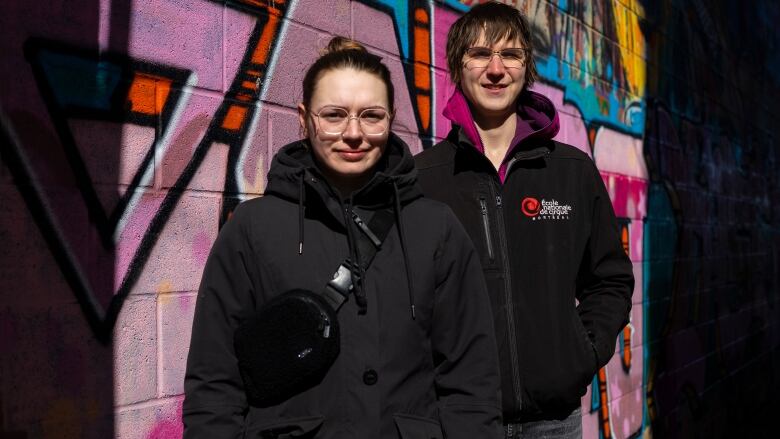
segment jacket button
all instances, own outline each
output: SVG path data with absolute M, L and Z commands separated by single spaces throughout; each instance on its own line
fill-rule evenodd
M 375 384 L 378 380 L 378 375 L 376 371 L 372 369 L 369 369 L 364 372 L 363 377 L 363 383 L 370 386 Z

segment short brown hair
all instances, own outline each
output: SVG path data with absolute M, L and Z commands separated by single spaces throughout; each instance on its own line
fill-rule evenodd
M 528 57 L 526 61 L 525 88 L 529 87 L 534 83 L 538 76 L 533 55 L 533 47 L 530 26 L 527 19 L 517 8 L 504 4 L 492 1 L 475 6 L 462 16 L 453 24 L 448 33 L 446 55 L 451 80 L 458 86 L 461 79 L 462 60 L 466 50 L 478 40 L 483 33 L 488 46 L 491 46 L 505 39 L 513 40 L 517 39 L 528 51 Z

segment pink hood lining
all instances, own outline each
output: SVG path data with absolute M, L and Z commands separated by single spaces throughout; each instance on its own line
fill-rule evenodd
M 549 140 L 556 136 L 560 128 L 558 113 L 553 103 L 546 97 L 534 91 L 525 90 L 519 95 L 517 109 L 518 121 L 515 135 L 498 171 L 501 182 L 504 183 L 508 160 L 520 143 L 530 139 Z M 484 155 L 484 146 L 478 132 L 467 100 L 460 89 L 456 89 L 444 109 L 443 116 L 450 120 L 453 124 L 460 126 L 466 136 L 480 153 Z

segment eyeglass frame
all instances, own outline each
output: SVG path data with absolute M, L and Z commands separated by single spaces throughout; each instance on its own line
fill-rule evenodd
M 356 119 L 361 133 L 366 136 L 381 136 L 386 134 L 390 129 L 391 124 L 392 126 L 393 113 L 380 106 L 371 107 L 362 109 L 359 114 L 350 113 L 346 108 L 333 105 L 327 105 L 320 108 L 316 113 L 309 111 L 310 116 L 320 118 L 320 113 L 327 108 L 334 108 L 344 110 L 347 114 L 347 120 L 344 129 L 339 133 L 334 133 L 321 130 L 324 134 L 335 136 L 343 136 L 344 132 L 346 132 L 349 127 L 349 123 L 352 119 Z M 389 121 L 384 130 L 380 133 L 375 133 L 371 134 L 364 131 L 361 122 L 360 116 L 365 112 L 372 110 L 381 110 L 385 112 L 385 116 Z M 319 122 L 316 127 L 319 131 L 321 122 Z
M 492 50 L 491 48 L 483 46 L 468 47 L 464 52 L 464 57 L 469 57 L 468 52 L 473 49 L 485 49 L 491 52 L 488 62 L 484 67 L 473 67 L 469 68 L 466 64 L 474 58 L 470 58 L 463 61 L 463 67 L 464 67 L 470 70 L 479 69 L 484 69 L 488 67 L 494 56 L 498 55 L 502 65 L 505 68 L 519 68 L 527 64 L 527 61 L 531 55 L 532 49 L 524 47 L 512 47 L 499 50 Z M 504 59 L 500 52 L 506 50 L 520 50 L 523 54 L 522 65 L 517 67 L 512 67 L 504 65 Z

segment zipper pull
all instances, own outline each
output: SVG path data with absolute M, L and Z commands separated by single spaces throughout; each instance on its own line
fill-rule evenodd
M 318 330 L 322 332 L 322 337 L 328 339 L 330 335 L 331 326 L 329 317 L 322 311 L 320 318 L 321 318 L 320 322 L 318 326 Z
M 486 202 L 484 197 L 480 197 L 479 202 L 480 200 L 480 207 L 481 213 L 483 216 L 487 216 L 488 212 L 487 211 L 487 207 Z
M 497 195 L 496 198 L 496 203 L 498 209 L 502 208 L 502 197 L 499 195 Z
M 374 234 L 360 217 L 352 210 L 352 218 L 355 223 L 360 229 L 372 242 L 377 248 L 381 248 L 381 242 L 378 237 Z

